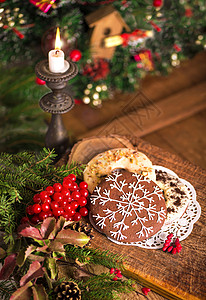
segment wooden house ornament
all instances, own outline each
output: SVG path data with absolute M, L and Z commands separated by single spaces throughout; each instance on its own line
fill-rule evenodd
M 104 38 L 111 36 L 120 35 L 125 27 L 126 31 L 130 31 L 130 29 L 121 16 L 111 5 L 100 8 L 90 14 L 86 16 L 86 21 L 89 27 L 92 29 L 90 41 L 90 48 L 93 58 L 100 58 L 111 59 L 114 53 L 116 47 L 112 47 L 108 48 L 104 46 Z

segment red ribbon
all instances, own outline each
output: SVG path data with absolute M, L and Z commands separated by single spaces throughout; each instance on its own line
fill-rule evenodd
M 24 35 L 19 31 L 15 28 L 11 28 L 11 30 L 21 39 L 25 38 L 24 37 Z M 4 25 L 3 28 L 6 29 L 10 28 L 8 25 Z
M 173 48 L 178 52 L 182 51 L 181 50 L 181 46 L 180 48 L 177 44 L 174 44 Z
M 159 31 L 163 30 L 152 21 L 149 21 L 149 22 L 152 26 L 157 32 L 161 32 Z
M 106 1 L 101 1 L 97 3 L 93 3 L 80 1 L 76 1 L 80 4 L 85 5 L 92 5 L 97 6 L 107 4 L 113 3 L 114 2 L 118 0 L 104 0 Z
M 127 46 L 130 39 L 134 38 L 135 39 L 147 37 L 147 35 L 144 31 L 137 29 L 131 33 L 125 33 L 121 34 L 121 36 L 123 39 L 123 46 Z

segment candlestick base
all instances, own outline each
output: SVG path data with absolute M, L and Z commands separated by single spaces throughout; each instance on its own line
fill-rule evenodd
M 55 153 L 56 153 L 60 156 L 65 153 L 69 146 L 69 141 L 67 131 L 64 126 L 61 114 L 52 114 L 51 120 L 50 123 L 48 130 L 46 134 L 45 141 L 45 146 L 50 149 L 55 149 Z
M 52 149 L 54 148 L 56 153 L 60 156 L 65 152 L 69 145 L 68 133 L 64 126 L 61 115 L 71 110 L 74 105 L 74 101 L 71 95 L 66 87 L 68 81 L 77 75 L 78 71 L 76 64 L 72 62 L 68 62 L 67 67 L 68 67 L 64 73 L 52 73 L 49 69 L 49 65 L 47 60 L 43 60 L 36 65 L 35 70 L 37 77 L 45 81 L 47 86 L 53 91 L 45 95 L 40 99 L 39 104 L 42 109 L 46 112 L 52 114 L 51 121 L 48 130 L 46 134 L 45 143 L 46 147 Z
M 54 114 L 61 114 L 65 113 L 69 111 L 73 108 L 74 104 L 73 98 L 69 94 L 62 92 L 61 95 L 61 101 L 58 101 L 58 100 L 53 93 L 51 93 L 47 94 L 40 99 L 39 104 L 42 109 L 46 112 Z

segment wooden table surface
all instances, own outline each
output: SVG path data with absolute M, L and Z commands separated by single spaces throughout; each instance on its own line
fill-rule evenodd
M 178 255 L 172 255 L 161 250 L 150 250 L 137 247 L 118 245 L 109 241 L 105 236 L 95 231 L 95 237 L 91 245 L 93 247 L 108 250 L 114 253 L 121 254 L 127 258 L 127 262 L 125 275 L 135 279 L 143 285 L 151 288 L 152 292 L 148 294 L 148 299 L 170 299 L 206 299 L 206 257 L 205 253 L 206 237 L 206 171 L 182 159 L 175 155 L 165 151 L 141 139 L 132 136 L 130 140 L 135 147 L 140 151 L 144 152 L 151 160 L 154 164 L 166 167 L 177 173 L 180 178 L 184 178 L 192 184 L 196 190 L 197 194 L 197 200 L 201 206 L 202 212 L 199 219 L 195 224 L 192 232 L 187 239 L 181 242 L 183 249 Z M 122 299 L 141 299 L 142 296 L 133 298 L 128 297 Z
M 144 109 L 144 116 L 148 111 L 148 105 L 152 104 L 153 114 L 148 118 L 144 118 L 140 127 L 134 128 L 136 132 L 132 133 L 135 137 L 133 142 L 138 144 L 138 148 L 149 156 L 154 164 L 160 164 L 171 169 L 181 177 L 192 183 L 197 192 L 197 198 L 202 208 L 202 213 L 191 234 L 186 240 L 182 242 L 183 250 L 178 256 L 168 256 L 158 250 L 150 251 L 138 248 L 130 252 L 128 257 L 130 264 L 136 267 L 131 273 L 133 277 L 146 279 L 143 285 L 156 285 L 148 295 L 149 300 L 159 300 L 168 299 L 168 293 L 172 297 L 182 299 L 206 299 L 205 283 L 205 272 L 206 266 L 204 250 L 206 244 L 205 237 L 205 201 L 206 171 L 200 168 L 206 169 L 206 72 L 205 64 L 206 60 L 206 52 L 202 52 L 191 60 L 181 63 L 180 67 L 174 70 L 167 76 L 147 76 L 140 84 L 141 90 L 147 97 L 143 101 L 138 99 L 135 103 L 138 112 L 140 103 Z M 94 134 L 103 135 L 105 127 L 108 134 L 131 134 L 130 128 L 123 133 L 119 131 L 121 126 L 111 126 L 114 119 L 121 125 L 118 119 L 129 115 L 130 111 L 122 113 L 129 99 L 133 99 L 131 95 L 116 94 L 114 99 L 104 103 L 101 109 L 95 109 L 85 105 L 76 106 L 72 111 L 64 115 L 64 124 L 76 141 L 80 138 Z M 93 243 L 106 249 L 109 243 L 111 251 L 119 253 L 120 249 L 96 232 L 96 238 Z M 144 296 L 124 296 L 120 299 L 128 300 L 144 299 Z M 128 255 L 128 247 L 121 247 L 122 252 Z M 171 106 L 169 111 L 167 108 L 167 104 Z M 138 141 L 137 136 L 143 139 Z M 146 270 L 151 273 L 145 274 Z M 131 109 L 134 106 L 132 102 Z M 160 293 L 166 297 L 160 296 Z

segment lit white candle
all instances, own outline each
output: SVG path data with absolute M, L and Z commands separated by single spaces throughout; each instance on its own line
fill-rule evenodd
M 61 73 L 65 72 L 68 68 L 69 66 L 68 62 L 64 60 L 64 53 L 61 49 L 61 44 L 59 28 L 57 28 L 55 44 L 55 49 L 51 50 L 48 54 L 49 66 L 49 70 L 53 73 Z

